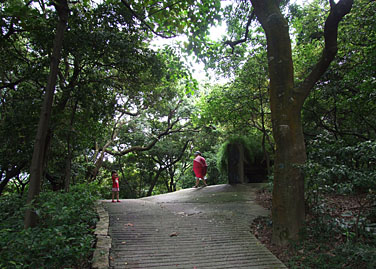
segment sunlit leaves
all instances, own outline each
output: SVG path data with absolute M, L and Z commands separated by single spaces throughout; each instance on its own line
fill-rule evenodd
M 350 144 L 356 143 L 359 139 L 363 141 L 375 137 L 375 113 L 376 109 L 375 78 L 375 73 L 376 49 L 374 40 L 376 36 L 376 27 L 374 16 L 376 10 L 375 1 L 356 1 L 351 13 L 346 16 L 340 26 L 338 45 L 338 55 L 325 75 L 318 83 L 316 89 L 306 103 L 304 113 L 306 132 L 312 135 L 325 130 L 345 140 Z M 317 49 L 313 46 L 298 44 L 296 48 L 300 55 L 316 55 Z M 304 75 L 304 71 L 309 65 L 309 61 L 305 63 L 301 60 L 297 60 L 296 71 Z M 310 32 L 306 31 L 305 35 L 310 37 Z M 315 10 L 315 6 L 306 8 Z M 309 17 L 302 21 L 309 21 Z M 312 29 L 308 25 L 306 29 Z M 316 41 L 318 45 L 322 41 Z

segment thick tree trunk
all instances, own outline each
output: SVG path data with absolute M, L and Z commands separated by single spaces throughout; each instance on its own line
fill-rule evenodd
M 290 239 L 298 239 L 298 234 L 304 223 L 305 219 L 304 196 L 304 180 L 302 172 L 299 166 L 306 162 L 306 153 L 300 113 L 305 100 L 314 85 L 323 73 L 327 70 L 337 51 L 337 31 L 340 20 L 351 10 L 353 0 L 341 0 L 336 4 L 330 0 L 331 10 L 325 24 L 325 47 L 321 58 L 304 81 L 300 87 L 294 87 L 294 77 L 290 37 L 288 24 L 281 13 L 278 0 L 251 0 L 256 15 L 266 33 L 267 40 L 268 62 L 270 81 L 270 100 L 273 134 L 276 146 L 274 169 L 274 183 L 272 207 L 273 231 L 273 242 L 280 245 L 287 244 Z
M 288 31 L 288 24 L 280 12 L 276 1 L 265 1 L 264 3 L 255 5 L 255 12 L 267 34 L 268 59 L 270 82 L 270 97 L 271 111 L 273 134 L 276 145 L 275 159 L 274 164 L 274 182 L 272 208 L 273 230 L 273 242 L 281 245 L 287 243 L 289 239 L 297 239 L 299 231 L 303 225 L 305 217 L 304 204 L 304 185 L 303 176 L 298 165 L 303 164 L 306 159 L 305 147 L 300 119 L 300 111 L 293 97 L 293 90 L 294 86 L 293 77 L 293 66 L 291 50 L 291 42 Z
M 252 1 L 256 15 L 261 23 L 266 33 L 267 39 L 268 62 L 270 81 L 270 100 L 273 135 L 275 141 L 276 147 L 274 166 L 274 182 L 272 208 L 273 230 L 273 242 L 282 245 L 288 242 L 289 239 L 297 239 L 299 231 L 302 227 L 305 219 L 304 196 L 304 181 L 302 173 L 299 166 L 305 162 L 306 158 L 305 146 L 300 117 L 301 104 L 298 104 L 294 98 L 294 91 L 293 66 L 288 23 L 282 15 L 279 8 L 277 1 L 269 0 L 263 1 Z
M 300 120 L 300 111 L 291 111 L 287 114 L 286 111 L 282 114 L 274 113 L 273 130 L 276 146 L 274 169 L 274 180 L 272 204 L 273 236 L 273 242 L 282 245 L 287 243 L 290 239 L 294 240 L 298 239 L 299 230 L 303 227 L 305 219 L 304 192 L 304 180 L 302 172 L 299 166 L 305 163 L 306 157 L 306 153 L 301 121 Z M 285 115 L 288 119 L 287 121 L 284 119 Z
M 112 135 L 111 140 L 107 141 L 105 145 L 103 147 L 100 154 L 99 155 L 95 162 L 94 167 L 90 172 L 89 175 L 88 180 L 93 181 L 95 180 L 99 173 L 100 168 L 102 167 L 105 155 L 105 151 L 107 147 L 108 147 L 113 143 L 115 136 L 113 136 Z
M 301 112 L 301 105 L 296 102 L 293 91 L 294 87 L 293 80 L 293 65 L 291 55 L 291 42 L 289 38 L 287 23 L 282 16 L 278 18 L 275 14 L 273 19 L 277 25 L 272 25 L 274 33 L 272 37 L 268 37 L 268 51 L 270 83 L 270 96 L 271 112 L 273 136 L 275 141 L 276 147 L 274 167 L 274 180 L 272 208 L 273 230 L 273 242 L 283 245 L 290 239 L 298 239 L 298 234 L 304 223 L 305 218 L 304 195 L 304 181 L 300 165 L 304 164 L 306 160 L 306 153 L 303 133 L 300 114 Z
M 46 140 L 51 113 L 54 93 L 57 77 L 58 69 L 65 30 L 67 25 L 69 10 L 68 5 L 66 0 L 56 0 L 55 5 L 59 18 L 54 43 L 50 66 L 50 73 L 48 79 L 44 100 L 38 125 L 30 171 L 30 184 L 28 194 L 27 203 L 30 207 L 34 200 L 39 194 L 41 186 L 41 179 L 43 172 L 43 168 L 45 153 Z M 36 222 L 36 213 L 30 209 L 25 212 L 24 228 L 26 228 L 35 226 Z
M 297 103 L 294 96 L 293 66 L 291 48 L 291 42 L 289 36 L 287 22 L 279 12 L 279 16 L 274 13 L 272 18 L 269 17 L 268 44 L 269 71 L 270 81 L 270 96 L 271 112 L 273 136 L 275 141 L 276 147 L 274 167 L 274 181 L 272 207 L 273 231 L 273 242 L 281 245 L 285 244 L 291 239 L 295 240 L 298 239 L 299 230 L 303 227 L 305 219 L 304 194 L 304 180 L 300 165 L 304 164 L 306 160 L 306 153 L 303 133 L 300 114 L 302 104 Z

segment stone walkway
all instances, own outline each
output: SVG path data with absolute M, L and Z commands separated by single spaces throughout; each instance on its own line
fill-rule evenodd
M 112 240 L 109 256 L 109 268 L 194 268 L 198 269 L 209 268 L 287 268 L 250 233 L 250 224 L 255 217 L 269 213 L 254 202 L 255 192 L 258 186 L 257 184 L 233 185 L 218 185 L 195 189 L 187 189 L 168 194 L 139 199 L 126 199 L 119 203 L 111 203 L 107 201 L 101 201 L 109 216 L 109 234 Z

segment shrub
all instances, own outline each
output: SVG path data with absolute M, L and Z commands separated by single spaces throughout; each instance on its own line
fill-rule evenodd
M 222 144 L 217 154 L 217 166 L 219 171 L 223 174 L 227 176 L 228 156 L 227 149 L 229 144 L 240 144 L 244 146 L 244 151 L 245 159 L 250 163 L 260 163 L 263 158 L 263 153 L 261 144 L 260 139 L 256 136 L 243 137 L 237 136 L 229 138 L 226 142 Z
M 308 204 L 315 207 L 319 200 L 320 193 L 334 192 L 340 194 L 369 193 L 376 193 L 376 141 L 365 141 L 351 146 L 347 145 L 342 141 L 335 140 L 328 136 L 320 135 L 308 145 L 308 160 L 304 168 L 305 173 L 306 195 Z
M 338 226 L 328 215 L 324 215 L 322 219 L 311 219 L 310 221 L 302 231 L 302 240 L 290 246 L 295 254 L 286 264 L 290 268 L 321 268 L 326 269 L 345 268 L 370 269 L 376 267 L 376 257 L 374 254 L 376 250 L 376 239 L 375 235 L 369 234 L 366 240 L 360 242 L 356 242 L 344 239 L 343 233 L 345 230 Z
M 38 216 L 38 224 L 36 228 L 23 229 L 23 222 L 25 198 L 14 195 L 8 195 L 0 198 L 0 212 L 1 216 L 5 216 L 0 224 L 0 268 L 89 268 L 88 261 L 93 250 L 92 248 L 95 238 L 92 232 L 97 220 L 94 203 L 97 199 L 96 190 L 92 186 L 85 184 L 72 187 L 71 192 L 67 193 L 46 191 L 41 193 L 36 204 L 36 212 Z

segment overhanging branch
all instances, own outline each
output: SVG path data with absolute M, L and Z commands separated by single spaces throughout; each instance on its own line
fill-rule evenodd
M 121 0 L 121 1 L 128 9 L 132 14 L 135 17 L 147 28 L 153 33 L 158 36 L 162 37 L 163 38 L 173 38 L 177 36 L 177 35 L 171 32 L 166 32 L 170 34 L 169 36 L 159 33 L 156 32 L 144 19 L 139 16 L 125 0 Z
M 249 28 L 251 23 L 254 18 L 255 14 L 254 9 L 251 14 L 248 17 L 248 21 L 247 21 L 245 34 L 243 39 L 238 40 L 234 41 L 225 41 L 224 43 L 225 45 L 229 45 L 232 49 L 232 52 L 234 52 L 235 46 L 242 43 L 246 42 L 248 39 L 249 32 Z
M 343 17 L 350 12 L 353 4 L 353 0 L 341 0 L 336 4 L 331 0 L 330 1 L 330 5 L 331 7 L 330 12 L 326 20 L 324 30 L 325 46 L 323 50 L 322 55 L 317 64 L 313 68 L 311 72 L 297 89 L 298 97 L 298 102 L 301 106 L 315 84 L 325 72 L 334 58 L 337 53 L 338 48 L 337 46 L 338 26 Z

